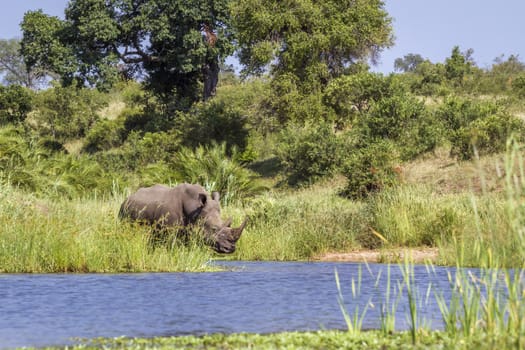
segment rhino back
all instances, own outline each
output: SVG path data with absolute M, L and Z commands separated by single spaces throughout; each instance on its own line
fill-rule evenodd
M 141 188 L 136 192 L 128 197 L 128 199 L 122 204 L 120 212 L 120 217 L 128 217 L 134 220 L 143 220 L 151 224 L 157 222 L 168 225 L 182 224 L 183 219 L 182 206 L 181 202 L 176 190 L 163 185 L 156 185 L 149 187 Z

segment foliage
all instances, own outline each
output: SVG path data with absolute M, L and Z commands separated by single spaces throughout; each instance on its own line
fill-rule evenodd
M 462 159 L 472 159 L 475 147 L 480 154 L 488 154 L 504 151 L 507 138 L 514 132 L 521 136 L 525 127 L 521 120 L 509 114 L 500 104 L 490 101 L 477 101 L 455 97 L 451 97 L 446 99 L 442 105 L 436 111 L 436 117 L 443 122 L 446 132 L 446 136 L 452 144 L 451 154 Z
M 445 60 L 445 75 L 447 79 L 457 86 L 461 86 L 466 75 L 470 74 L 470 71 L 472 64 L 469 60 L 469 56 L 471 55 L 471 52 L 461 53 L 459 47 L 455 46 L 452 51 L 451 56 Z
M 92 158 L 81 155 L 71 155 L 50 150 L 41 146 L 43 139 L 38 142 L 29 134 L 18 129 L 10 128 L 2 128 L 0 132 L 0 180 L 6 182 L 24 190 L 55 198 L 56 197 L 77 198 L 94 192 L 105 194 L 111 193 L 115 188 L 115 183 L 124 184 L 123 177 L 119 174 L 110 173 L 104 169 Z
M 522 141 L 525 134 L 525 125 L 523 120 L 504 112 L 499 112 L 495 114 L 491 114 L 484 118 L 480 118 L 475 120 L 466 126 L 459 129 L 453 136 L 451 140 L 452 144 L 451 154 L 463 160 L 469 159 L 473 158 L 475 153 L 481 156 L 505 151 L 507 140 L 510 136 L 514 134 Z
M 192 148 L 202 145 L 202 146 L 225 143 L 229 154 L 231 154 L 231 150 L 235 148 L 241 153 L 245 150 L 247 143 L 248 131 L 246 125 L 246 118 L 241 109 L 235 107 L 231 107 L 226 101 L 213 99 L 207 102 L 194 105 L 191 111 L 184 113 L 179 113 L 176 121 L 177 129 L 181 130 L 181 143 L 186 146 Z
M 315 122 L 320 120 L 325 121 L 330 119 L 329 112 L 322 102 L 322 94 L 316 90 L 310 90 L 303 92 L 301 88 L 301 82 L 298 78 L 291 74 L 283 74 L 271 80 L 269 93 L 261 100 L 264 131 L 274 132 L 280 129 L 288 123 L 296 123 Z
M 397 184 L 399 180 L 398 165 L 398 160 L 395 147 L 391 142 L 384 140 L 379 140 L 375 142 L 367 144 L 366 147 L 357 147 L 352 150 L 349 156 L 345 161 L 342 172 L 347 179 L 347 183 L 342 193 L 345 196 L 352 199 L 362 199 L 379 191 Z
M 261 73 L 270 65 L 272 73 L 278 76 L 290 74 L 296 78 L 306 90 L 315 90 L 333 78 L 345 73 L 348 66 L 354 63 L 376 57 L 383 47 L 388 47 L 392 42 L 391 20 L 384 9 L 384 1 L 355 1 L 351 3 L 331 0 L 322 2 L 308 0 L 296 2 L 291 6 L 286 2 L 271 0 L 256 1 L 252 0 L 244 0 L 232 3 L 232 14 L 240 48 L 239 53 L 240 62 L 245 66 L 245 71 L 249 73 Z
M 23 37 L 21 43 L 21 52 L 27 69 L 36 72 L 52 72 L 60 76 L 65 81 L 72 84 L 76 68 L 76 62 L 74 54 L 70 48 L 64 46 L 62 42 L 66 39 L 68 33 L 67 24 L 58 17 L 45 15 L 40 9 L 36 11 L 30 11 L 25 14 L 21 26 Z
M 122 119 L 110 120 L 105 119 L 98 122 L 89 130 L 84 141 L 83 150 L 90 153 L 106 150 L 120 146 L 123 144 L 125 133 L 124 124 Z
M 61 142 L 74 138 L 83 137 L 99 118 L 97 114 L 98 110 L 107 103 L 105 96 L 96 90 L 88 89 L 80 89 L 74 86 L 68 87 L 57 87 L 39 92 L 35 98 L 35 112 L 32 117 L 31 125 L 41 136 L 50 136 Z
M 143 134 L 136 132 L 130 133 L 126 141 L 119 151 L 123 152 L 120 155 L 125 163 L 127 168 L 133 170 L 139 170 L 149 164 L 159 162 L 168 162 L 172 160 L 175 155 L 180 149 L 180 142 L 177 132 L 172 130 L 167 132 L 158 132 L 154 133 L 150 132 Z
M 177 2 L 162 0 L 142 2 L 90 0 L 75 0 L 69 2 L 63 21 L 46 15 L 39 11 L 31 11 L 25 14 L 22 24 L 23 36 L 22 49 L 28 67 L 43 66 L 59 74 L 66 83 L 76 79 L 105 88 L 116 81 L 119 76 L 134 77 L 145 71 L 148 85 L 152 90 L 160 94 L 171 94 L 175 91 L 179 98 L 194 101 L 213 96 L 219 72 L 219 63 L 232 53 L 227 1 L 213 1 L 193 0 L 189 2 Z M 206 87 L 200 92 L 202 83 Z
M 33 106 L 32 96 L 26 89 L 19 85 L 11 85 L 9 86 L 0 86 L 0 124 L 13 123 L 19 123 L 24 122 L 27 117 L 28 113 L 32 110 Z
M 514 93 L 521 98 L 525 97 L 525 72 L 521 73 L 515 77 L 515 78 L 512 82 L 511 88 Z
M 302 126 L 290 125 L 281 132 L 281 137 L 277 151 L 277 156 L 283 166 L 289 182 L 291 184 L 314 182 L 320 178 L 332 175 L 339 170 L 346 154 L 344 135 L 336 135 L 330 123 L 321 123 L 316 125 L 308 125 Z
M 396 71 L 407 72 L 414 72 L 419 68 L 417 67 L 425 61 L 421 55 L 409 53 L 410 54 L 406 54 L 403 58 L 397 58 L 394 62 L 394 68 Z
M 257 175 L 241 165 L 235 160 L 237 156 L 235 148 L 231 150 L 231 156 L 229 156 L 226 144 L 212 144 L 208 146 L 199 146 L 194 150 L 187 148 L 182 148 L 175 156 L 173 167 L 174 173 L 179 182 L 198 183 L 202 185 L 210 191 L 218 191 L 221 195 L 221 202 L 225 204 L 236 202 L 259 193 L 264 189 L 257 181 Z
M 368 112 L 372 104 L 380 100 L 384 97 L 390 96 L 394 94 L 396 89 L 394 80 L 390 77 L 385 78 L 380 74 L 368 72 L 360 72 L 355 74 L 345 75 L 332 80 L 328 85 L 324 92 L 323 101 L 326 105 L 332 108 L 337 116 L 337 122 L 341 127 L 354 124 L 361 114 Z

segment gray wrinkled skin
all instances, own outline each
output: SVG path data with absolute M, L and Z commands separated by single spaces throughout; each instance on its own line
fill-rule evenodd
M 206 240 L 215 251 L 228 254 L 234 252 L 236 243 L 240 237 L 246 224 L 246 219 L 239 228 L 230 228 L 231 220 L 222 221 L 220 213 L 219 193 L 213 192 L 210 196 L 200 185 L 188 184 L 182 184 L 172 188 L 164 185 L 156 185 L 140 189 L 129 197 L 122 203 L 119 213 L 119 218 L 128 218 L 134 221 L 139 221 L 154 226 L 159 230 L 166 227 L 184 227 L 195 224 L 202 224 Z

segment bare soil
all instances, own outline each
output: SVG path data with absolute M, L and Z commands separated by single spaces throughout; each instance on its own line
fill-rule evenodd
M 402 248 L 392 249 L 370 250 L 360 250 L 342 253 L 326 253 L 315 257 L 312 259 L 316 261 L 337 262 L 356 262 L 379 263 L 395 263 L 405 261 L 405 258 L 414 263 L 436 263 L 438 256 L 438 248 L 421 247 L 419 248 Z

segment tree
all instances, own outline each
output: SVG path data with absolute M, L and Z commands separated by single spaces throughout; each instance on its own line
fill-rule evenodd
M 464 77 L 470 72 L 473 65 L 472 56 L 473 50 L 469 49 L 466 53 L 461 53 L 459 47 L 455 46 L 452 51 L 451 56 L 445 60 L 445 72 L 446 78 L 453 82 L 455 85 L 460 86 L 462 85 Z
M 102 86 L 115 80 L 119 75 L 144 77 L 150 88 L 159 95 L 166 96 L 176 93 L 180 99 L 192 102 L 201 98 L 206 99 L 214 94 L 218 79 L 219 65 L 232 52 L 231 35 L 228 25 L 228 0 L 192 0 L 186 1 L 152 0 L 71 0 L 65 12 L 65 20 L 45 15 L 41 11 L 27 12 L 22 23 L 23 35 L 22 50 L 29 67 L 42 66 L 58 73 L 66 84 L 76 80 L 98 86 Z
M 409 53 L 402 58 L 397 58 L 394 62 L 394 68 L 396 71 L 407 72 L 414 72 L 416 71 L 418 66 L 425 61 L 421 55 Z
M 28 90 L 19 85 L 12 85 L 8 86 L 0 86 L 0 124 L 15 123 L 15 124 L 23 122 L 26 118 L 28 113 L 32 110 L 32 97 Z
M 16 39 L 0 39 L 0 74 L 3 74 L 3 83 L 6 85 L 20 85 L 29 88 L 36 88 L 41 84 L 45 74 L 37 71 L 28 69 L 20 52 L 20 40 Z
M 324 1 L 304 0 L 240 0 L 232 3 L 232 15 L 240 48 L 239 53 L 240 62 L 245 66 L 245 73 L 260 73 L 269 69 L 275 75 L 292 74 L 309 90 L 319 84 L 324 85 L 331 79 L 346 73 L 352 64 L 369 59 L 375 60 L 382 49 L 393 44 L 391 20 L 384 8 L 384 2 L 379 0 L 328 0 Z

